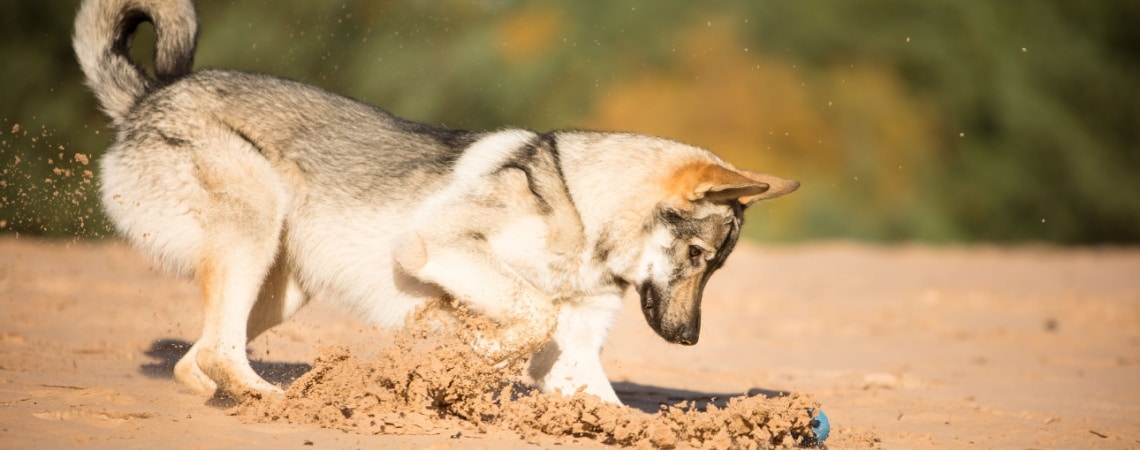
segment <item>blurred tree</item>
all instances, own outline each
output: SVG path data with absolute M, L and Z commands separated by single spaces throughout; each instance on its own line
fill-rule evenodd
M 931 104 L 937 139 L 933 147 L 915 149 L 928 166 L 916 188 L 926 209 L 942 227 L 894 229 L 889 238 L 962 238 L 992 240 L 1048 240 L 1062 242 L 1136 242 L 1140 237 L 1140 159 L 1136 124 L 1140 116 L 1139 52 L 1134 52 L 1140 8 L 1129 2 L 958 2 L 946 0 L 917 3 L 903 1 L 830 3 L 812 1 L 748 3 L 759 23 L 746 38 L 762 44 L 771 52 L 787 51 L 817 71 L 848 62 L 881 66 L 898 74 L 912 97 Z
M 252 71 L 301 80 L 384 107 L 412 120 L 476 130 L 518 125 L 543 130 L 570 126 L 648 132 L 708 147 L 742 167 L 798 178 L 806 183 L 797 195 L 755 207 L 749 221 L 748 234 L 766 240 L 815 239 L 1045 241 L 1068 243 L 1140 242 L 1140 30 L 1140 4 L 1133 2 L 1006 1 L 994 2 L 923 1 L 827 2 L 816 0 L 701 3 L 637 0 L 619 2 L 489 1 L 398 2 L 394 1 L 200 0 L 200 40 L 196 67 Z M 82 80 L 70 51 L 70 27 L 78 1 L 13 3 L 0 18 L 0 51 L 4 88 L 0 90 L 0 231 L 55 235 L 101 236 L 108 232 L 97 202 L 94 159 L 106 148 L 109 132 Z M 144 29 L 136 39 L 135 56 L 150 58 L 152 30 Z

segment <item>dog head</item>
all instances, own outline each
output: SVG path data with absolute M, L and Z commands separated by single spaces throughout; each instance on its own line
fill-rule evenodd
M 701 302 L 704 288 L 711 275 L 722 266 L 737 242 L 742 226 L 744 209 L 755 202 L 785 195 L 797 189 L 800 183 L 770 175 L 732 169 L 716 162 L 698 162 L 680 166 L 665 178 L 665 200 L 660 202 L 646 225 L 647 238 L 636 268 L 628 281 L 635 286 L 640 297 L 642 313 L 651 328 L 668 342 L 691 346 L 698 341 L 701 322 Z

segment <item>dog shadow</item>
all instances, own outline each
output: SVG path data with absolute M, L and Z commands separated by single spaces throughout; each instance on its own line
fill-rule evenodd
M 743 396 L 750 397 L 760 395 L 768 398 L 772 398 L 789 395 L 789 392 L 755 388 L 745 393 L 710 393 L 642 384 L 626 381 L 612 383 L 620 400 L 626 405 L 650 414 L 658 412 L 662 406 L 671 406 L 684 402 L 699 411 L 705 411 L 710 404 L 723 409 L 731 398 Z M 143 353 L 153 361 L 140 364 L 139 371 L 146 377 L 158 379 L 173 379 L 174 368 L 176 364 L 190 349 L 192 343 L 176 339 L 161 339 L 153 342 Z M 301 363 L 250 360 L 250 365 L 255 372 L 268 382 L 286 388 L 299 378 L 312 369 L 311 364 Z M 234 400 L 222 395 L 216 395 L 207 403 L 219 407 L 227 407 L 236 404 Z
M 162 339 L 152 342 L 150 347 L 142 353 L 152 359 L 151 362 L 141 364 L 139 368 L 140 373 L 149 378 L 162 379 L 173 379 L 175 365 L 190 349 L 192 343 L 176 339 Z M 286 388 L 303 375 L 313 368 L 310 364 L 298 363 L 250 360 L 250 364 L 253 370 L 265 380 L 273 384 Z M 233 406 L 236 402 L 232 399 L 220 394 L 215 396 L 207 403 L 221 407 Z
M 650 414 L 658 412 L 663 406 L 672 406 L 684 402 L 690 407 L 703 412 L 711 405 L 721 408 L 726 407 L 730 399 L 736 397 L 743 397 L 763 396 L 767 398 L 773 398 L 790 395 L 790 392 L 756 388 L 751 389 L 744 393 L 710 393 L 640 384 L 626 381 L 612 383 L 615 390 L 620 400 L 626 405 Z

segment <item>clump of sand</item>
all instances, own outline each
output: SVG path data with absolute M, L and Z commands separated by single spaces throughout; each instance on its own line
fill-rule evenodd
M 370 434 L 445 434 L 458 437 L 464 433 L 513 432 L 525 439 L 545 435 L 584 438 L 615 445 L 660 448 L 688 447 L 731 448 L 786 448 L 814 443 L 809 410 L 816 410 L 820 406 L 808 396 L 794 395 L 771 398 L 760 396 L 731 398 L 722 408 L 711 404 L 701 411 L 693 404 L 664 405 L 652 415 L 626 406 L 607 404 L 588 394 L 541 394 L 513 380 L 521 380 L 522 362 L 493 365 L 477 355 L 455 333 L 444 339 L 430 339 L 427 333 L 418 332 L 383 351 L 376 361 L 360 362 L 344 348 L 324 348 L 311 371 L 294 382 L 283 398 L 250 400 L 230 411 L 248 421 L 308 423 L 335 429 Z

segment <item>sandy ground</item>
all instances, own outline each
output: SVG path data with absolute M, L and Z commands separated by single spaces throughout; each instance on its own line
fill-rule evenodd
M 647 411 L 660 402 L 739 395 L 752 389 L 805 393 L 821 403 L 833 426 L 829 448 L 1140 448 L 1140 249 L 1114 249 L 873 247 L 850 244 L 815 244 L 787 247 L 741 246 L 707 288 L 701 343 L 694 347 L 669 346 L 648 329 L 630 297 L 602 357 L 624 401 Z M 254 424 L 227 414 L 226 405 L 191 394 L 170 378 L 173 364 L 200 329 L 200 303 L 191 282 L 168 278 L 122 243 L 50 243 L 0 237 L 0 448 L 243 448 L 272 445 L 276 448 L 597 448 L 602 446 L 586 439 L 534 437 L 523 440 L 511 433 L 369 435 L 288 423 Z M 345 346 L 360 360 L 373 359 L 392 338 L 317 302 L 249 346 L 257 369 L 270 381 L 289 382 L 308 370 L 322 346 Z

